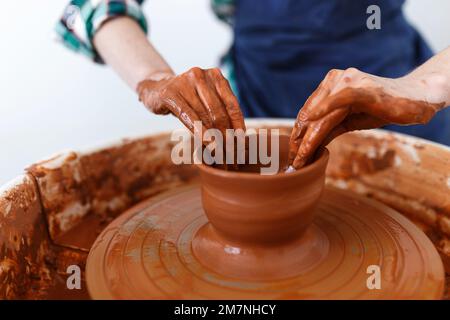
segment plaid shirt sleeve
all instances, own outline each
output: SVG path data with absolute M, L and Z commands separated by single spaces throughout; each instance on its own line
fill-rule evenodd
M 75 51 L 85 55 L 94 61 L 100 63 L 104 63 L 96 51 L 92 42 L 93 37 L 98 29 L 107 21 L 116 17 L 123 16 L 128 16 L 136 20 L 144 31 L 147 32 L 147 23 L 140 6 L 144 0 L 71 0 L 65 9 L 63 15 L 58 22 L 55 28 L 57 34 L 65 46 Z
M 215 14 L 219 19 L 228 24 L 232 25 L 233 23 L 234 14 L 235 10 L 235 0 L 211 0 L 211 6 Z

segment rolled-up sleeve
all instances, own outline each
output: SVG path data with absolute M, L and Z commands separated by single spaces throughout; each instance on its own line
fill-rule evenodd
M 142 0 L 72 0 L 66 7 L 62 16 L 55 27 L 58 37 L 62 42 L 66 46 L 72 50 L 83 54 L 99 64 L 103 61 L 94 48 L 92 40 L 97 30 L 107 21 L 116 17 L 127 16 L 133 19 L 140 25 L 144 32 L 147 32 L 147 23 L 144 15 L 141 9 Z

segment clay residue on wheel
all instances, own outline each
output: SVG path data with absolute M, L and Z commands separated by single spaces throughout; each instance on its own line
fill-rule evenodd
M 111 219 L 144 198 L 195 180 L 195 171 L 189 166 L 173 166 L 169 158 L 171 146 L 168 133 L 140 139 L 126 140 L 119 144 L 90 152 L 68 152 L 31 166 L 25 178 L 19 177 L 14 185 L 6 186 L 0 194 L 0 298 L 40 298 L 64 296 L 65 291 L 61 281 L 67 277 L 64 267 L 71 263 L 83 266 L 92 241 Z M 422 228 L 436 245 L 446 266 L 450 266 L 450 171 L 450 151 L 444 147 L 415 139 L 371 131 L 345 134 L 330 145 L 331 157 L 328 173 L 328 183 L 350 189 L 381 201 L 400 211 Z M 290 134 L 290 127 L 282 127 L 281 133 Z M 148 171 L 154 175 L 147 180 L 142 178 Z M 48 288 L 56 290 L 49 296 Z M 57 290 L 58 283 L 62 291 Z
M 84 282 L 81 291 L 67 289 L 64 282 L 67 277 L 66 269 L 70 264 L 78 265 L 84 275 L 84 264 L 91 245 L 99 234 L 113 218 L 135 203 L 164 191 L 195 180 L 196 172 L 192 166 L 174 166 L 170 159 L 170 151 L 172 147 L 168 133 L 135 140 L 125 140 L 116 145 L 86 153 L 69 151 L 32 165 L 27 169 L 28 174 L 16 181 L 17 187 L 7 186 L 7 193 L 0 197 L 0 255 L 0 297 L 5 298 L 37 299 L 42 298 L 88 298 Z
M 338 299 L 438 299 L 442 297 L 444 285 L 444 273 L 440 258 L 429 239 L 408 220 L 387 206 L 351 192 L 328 187 L 324 191 L 322 200 L 318 205 L 314 222 L 302 237 L 294 239 L 272 239 L 267 240 L 252 238 L 255 242 L 234 239 L 232 234 L 225 235 L 212 219 L 209 225 L 202 206 L 202 197 L 206 191 L 198 186 L 174 189 L 135 206 L 113 221 L 100 235 L 89 254 L 87 262 L 87 281 L 92 298 L 97 299 Z M 259 230 L 251 230 L 253 225 L 264 224 L 268 229 L 260 231 L 267 233 L 275 231 L 286 217 L 262 215 L 251 220 L 251 226 L 243 226 L 247 212 L 244 208 L 236 224 L 259 235 Z M 374 264 L 381 267 L 382 287 L 378 290 L 370 290 L 367 286 L 367 267 Z M 237 217 L 232 210 L 220 214 L 231 219 Z M 269 223 L 276 227 L 271 230 Z
M 29 297 L 38 296 L 48 288 L 49 284 L 50 271 L 46 263 L 47 258 L 51 254 L 49 248 L 50 244 L 48 240 L 46 226 L 43 218 L 37 189 L 32 177 L 28 175 L 21 175 L 0 192 L 0 298 L 10 299 L 20 297 Z
M 81 249 L 88 250 L 98 234 L 113 218 L 132 205 L 146 198 L 194 179 L 196 175 L 193 167 L 187 166 L 175 166 L 170 159 L 170 152 L 173 145 L 166 133 L 145 138 L 133 140 L 124 140 L 119 144 L 91 152 L 68 152 L 33 165 L 27 170 L 36 178 L 39 187 L 51 237 L 58 244 Z
M 450 152 L 444 148 L 412 138 L 398 135 L 359 132 L 341 136 L 329 146 L 331 156 L 327 174 L 327 182 L 343 189 L 349 189 L 376 199 L 396 209 L 408 217 L 421 227 L 433 241 L 442 255 L 447 256 L 450 233 L 450 189 L 446 184 L 450 171 Z M 450 272 L 450 264 L 446 263 L 447 272 Z

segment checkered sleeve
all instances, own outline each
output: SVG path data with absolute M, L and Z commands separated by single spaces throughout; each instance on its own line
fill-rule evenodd
M 63 44 L 74 51 L 81 53 L 98 63 L 103 63 L 101 58 L 96 51 L 92 42 L 93 37 L 98 29 L 107 21 L 116 17 L 123 16 L 128 16 L 136 20 L 144 31 L 147 32 L 147 23 L 141 9 L 141 5 L 144 0 L 71 0 L 66 7 L 62 16 L 56 25 L 55 30 L 59 38 Z
M 210 0 L 211 6 L 216 16 L 217 17 L 224 22 L 230 25 L 234 25 L 233 24 L 235 9 L 236 4 L 235 3 L 236 0 Z

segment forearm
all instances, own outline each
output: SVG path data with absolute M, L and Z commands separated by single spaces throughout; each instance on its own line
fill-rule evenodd
M 412 79 L 426 90 L 427 101 L 431 103 L 440 103 L 444 106 L 442 108 L 446 107 L 450 105 L 450 46 L 436 55 L 409 74 L 407 77 Z
M 94 46 L 104 61 L 113 68 L 122 79 L 135 91 L 138 83 L 145 79 L 149 79 L 158 80 L 168 75 L 173 73 L 172 69 L 147 39 L 146 35 L 135 21 L 127 17 L 121 17 L 112 20 L 106 23 L 98 30 L 93 39 Z

